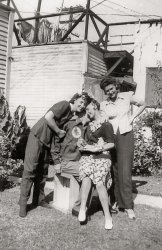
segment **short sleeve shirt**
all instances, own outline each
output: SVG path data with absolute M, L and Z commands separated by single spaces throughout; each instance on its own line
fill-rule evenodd
M 72 113 L 70 103 L 66 101 L 62 101 L 53 105 L 48 111 L 48 112 L 51 111 L 54 113 L 54 119 L 56 123 L 59 128 L 62 128 L 65 123 L 72 118 L 73 114 Z M 44 116 L 32 127 L 31 131 L 45 146 L 50 147 L 52 138 L 54 134 L 54 132 L 48 125 L 46 120 Z
M 113 102 L 109 100 L 103 101 L 100 105 L 101 112 L 106 115 L 109 119 L 109 121 L 112 125 L 114 130 L 114 132 L 116 135 L 118 128 L 121 135 L 132 130 L 132 125 L 130 125 L 129 119 L 131 112 L 131 107 L 130 102 L 132 97 L 134 93 L 131 91 L 127 92 L 124 92 L 118 93 L 117 98 L 115 102 Z

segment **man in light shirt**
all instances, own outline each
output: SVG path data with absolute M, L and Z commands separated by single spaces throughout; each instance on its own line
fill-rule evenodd
M 133 91 L 125 92 L 120 92 L 115 78 L 109 77 L 102 80 L 100 86 L 101 88 L 107 96 L 107 100 L 102 102 L 100 108 L 102 112 L 106 115 L 110 122 L 113 126 L 114 132 L 116 138 L 117 160 L 117 164 L 114 165 L 114 170 L 115 192 L 116 200 L 119 208 L 127 212 L 129 219 L 135 219 L 135 215 L 133 209 L 132 183 L 131 170 L 132 172 L 134 153 L 134 141 L 132 128 L 132 124 L 135 118 L 142 113 L 146 106 L 144 102 L 140 100 L 135 96 Z M 131 115 L 131 105 L 135 105 L 138 107 L 135 112 Z

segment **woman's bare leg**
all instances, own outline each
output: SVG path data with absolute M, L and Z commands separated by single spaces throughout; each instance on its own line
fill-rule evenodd
M 86 220 L 86 206 L 88 198 L 89 193 L 91 188 L 91 179 L 87 177 L 85 177 L 82 182 L 81 189 L 81 203 L 78 219 L 81 223 L 82 222 Z
M 112 219 L 109 209 L 109 200 L 106 187 L 104 186 L 102 182 L 101 182 L 96 185 L 96 186 L 98 193 L 101 204 L 102 205 L 105 217 L 105 229 L 112 229 Z
M 86 209 L 86 205 L 88 198 L 89 193 L 91 188 L 91 179 L 87 177 L 85 177 L 82 182 L 81 189 L 81 206 L 80 208 L 84 210 Z

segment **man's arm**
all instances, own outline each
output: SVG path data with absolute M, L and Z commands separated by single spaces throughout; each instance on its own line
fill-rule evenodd
M 53 137 L 51 145 L 51 149 L 50 150 L 53 162 L 54 162 L 54 165 L 56 165 L 60 163 L 61 161 L 61 141 L 59 137 Z
M 130 104 L 132 104 L 138 107 L 137 109 L 131 117 L 130 120 L 130 124 L 132 124 L 135 118 L 141 114 L 144 110 L 146 107 L 146 103 L 138 98 L 134 95 L 131 97 Z
M 60 129 L 57 125 L 54 118 L 55 117 L 53 112 L 51 111 L 49 111 L 45 116 L 45 118 L 49 127 L 60 137 L 58 138 L 62 138 L 64 137 L 66 133 L 65 131 Z

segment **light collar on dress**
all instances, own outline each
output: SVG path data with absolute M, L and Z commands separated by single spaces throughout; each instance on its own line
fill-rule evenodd
M 103 125 L 102 124 L 107 120 L 103 117 L 100 118 L 100 119 L 93 121 L 89 123 L 90 129 L 93 133 L 94 132 L 99 128 Z

